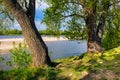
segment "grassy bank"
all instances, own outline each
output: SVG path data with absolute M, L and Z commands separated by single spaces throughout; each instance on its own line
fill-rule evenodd
M 25 68 L 27 69 L 16 69 L 8 71 L 0 71 L 0 80 L 120 80 L 120 47 L 118 47 L 113 49 L 112 49 L 108 51 L 103 52 L 103 54 L 102 55 L 98 53 L 99 54 L 94 55 L 94 56 L 90 54 L 84 54 L 80 56 L 75 56 L 63 59 L 55 60 L 54 63 L 57 64 L 53 67 L 49 67 L 45 68 L 41 67 L 37 69 Z

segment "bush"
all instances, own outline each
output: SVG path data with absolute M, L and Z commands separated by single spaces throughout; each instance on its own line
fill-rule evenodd
M 113 29 L 113 30 L 110 31 L 105 34 L 102 41 L 102 45 L 105 49 L 106 50 L 114 48 L 119 46 L 120 44 L 120 32 Z
M 15 46 L 15 42 L 13 42 L 13 46 L 14 48 L 10 50 L 11 56 L 10 54 L 11 61 L 7 62 L 6 64 L 13 66 L 15 68 L 23 68 L 28 67 L 31 62 L 31 56 L 29 51 L 25 42 L 22 44 L 23 43 L 19 43 L 18 47 Z
M 55 69 L 50 67 L 46 68 L 39 67 L 41 68 L 33 69 L 26 68 L 24 69 L 16 69 L 8 71 L 0 71 L 0 80 L 56 80 L 57 78 L 56 77 L 59 71 L 55 70 Z

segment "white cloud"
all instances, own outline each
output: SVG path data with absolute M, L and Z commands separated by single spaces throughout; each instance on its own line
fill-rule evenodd
M 40 10 L 41 11 L 49 7 L 47 4 L 48 3 L 42 2 L 40 1 L 42 0 L 36 0 L 36 10 Z M 38 30 L 45 30 L 46 28 L 45 24 L 41 24 L 41 21 L 40 20 L 36 20 L 35 23 Z M 14 24 L 12 25 L 11 29 L 19 29 L 20 31 L 21 28 L 17 21 L 15 20 Z
M 41 21 L 35 21 L 36 26 L 38 30 L 45 30 L 46 29 L 46 25 L 45 24 L 41 24 Z
M 36 3 L 36 9 L 39 10 L 43 10 L 49 7 L 50 6 L 46 4 L 48 3 L 42 2 L 39 0 L 37 0 Z
M 11 27 L 11 29 L 16 29 L 21 30 L 21 28 L 18 22 L 17 21 L 16 19 Z
M 35 21 L 36 26 L 38 30 L 45 30 L 46 28 L 45 24 L 41 24 L 41 21 Z M 15 20 L 14 24 L 11 26 L 11 29 L 16 29 L 21 30 L 21 28 L 18 22 Z

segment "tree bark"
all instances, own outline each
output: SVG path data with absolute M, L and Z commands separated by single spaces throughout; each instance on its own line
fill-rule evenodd
M 103 30 L 105 25 L 106 14 L 107 14 L 109 7 L 110 2 L 108 1 L 103 4 L 103 11 L 101 15 L 99 15 L 99 19 L 100 17 L 98 25 L 96 21 L 97 21 L 97 16 L 98 18 L 97 14 L 98 16 L 96 9 L 97 5 L 97 1 L 99 0 L 94 0 L 94 4 L 93 5 L 90 13 L 86 16 L 85 21 L 87 29 L 88 35 L 87 52 L 98 53 L 98 52 L 102 52 L 103 50 L 101 45 L 102 41 Z
M 16 0 L 3 0 L 4 4 L 8 7 L 8 11 L 9 9 L 10 11 L 17 20 L 20 25 L 22 29 L 23 35 L 27 43 L 32 55 L 32 67 L 37 67 L 41 66 L 48 65 L 52 62 L 51 61 L 48 55 L 48 50 L 46 45 L 42 39 L 41 36 L 38 31 L 35 25 L 34 20 L 35 19 L 30 19 L 30 15 L 29 17 L 27 14 L 17 2 L 12 2 Z
M 101 42 L 103 30 L 104 24 L 102 26 L 100 23 L 98 27 L 96 24 L 96 17 L 94 15 L 90 15 L 90 16 L 85 19 L 87 20 L 85 20 L 88 34 L 88 39 L 87 48 L 87 52 L 97 53 L 98 52 L 102 52 Z

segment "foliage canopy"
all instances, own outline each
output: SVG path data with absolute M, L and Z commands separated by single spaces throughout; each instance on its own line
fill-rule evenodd
M 47 0 L 47 2 L 50 7 L 45 10 L 45 16 L 43 20 L 43 22 L 47 25 L 47 29 L 50 30 L 54 30 L 52 31 L 58 32 L 62 27 L 62 29 L 64 28 L 66 33 L 66 37 L 69 39 L 86 39 L 87 37 L 86 29 L 86 25 L 85 21 L 88 16 L 92 13 L 96 13 L 94 15 L 96 16 L 95 20 L 96 20 L 95 24 L 98 25 L 99 25 L 101 19 L 103 14 L 105 14 L 106 17 L 111 19 L 111 21 L 114 15 L 115 15 L 113 11 L 117 11 L 115 10 L 119 8 L 119 0 L 61 0 L 63 1 L 59 0 Z M 109 5 L 109 9 L 108 7 Z

